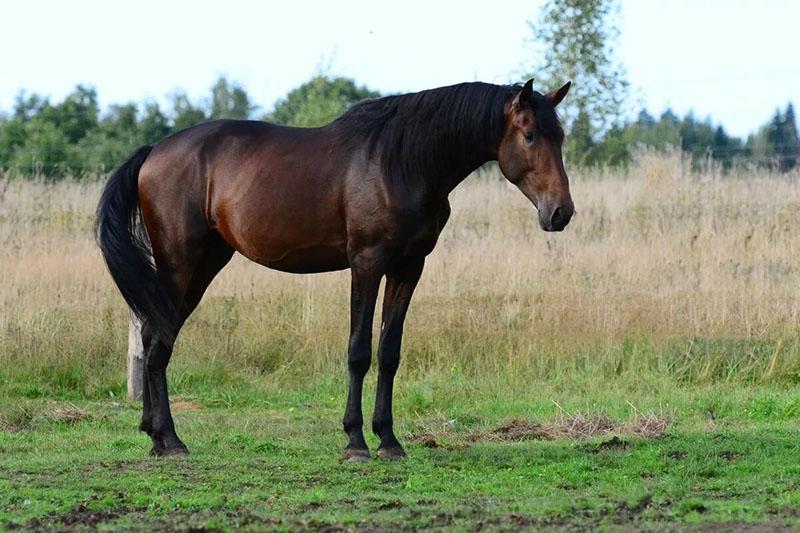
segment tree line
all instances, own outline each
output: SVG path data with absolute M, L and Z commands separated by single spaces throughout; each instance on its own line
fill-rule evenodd
M 349 78 L 317 75 L 279 100 L 272 111 L 261 114 L 244 88 L 222 77 L 213 84 L 206 99 L 192 102 L 184 92 L 172 95 L 165 110 L 155 101 L 112 105 L 104 112 L 99 109 L 96 89 L 80 85 L 61 101 L 55 103 L 37 94 L 19 93 L 11 112 L 0 114 L 0 168 L 16 175 L 45 177 L 51 179 L 108 172 L 126 160 L 137 146 L 154 142 L 170 134 L 200 122 L 222 118 L 244 119 L 255 118 L 285 125 L 309 127 L 328 123 L 357 101 L 381 96 L 378 92 L 359 85 Z M 661 150 L 679 149 L 691 154 L 696 162 L 712 159 L 727 168 L 740 164 L 767 166 L 786 171 L 797 167 L 800 150 L 794 107 L 789 103 L 783 110 L 777 110 L 773 118 L 756 132 L 744 139 L 729 135 L 721 125 L 698 119 L 692 113 L 680 118 L 668 108 L 657 119 L 643 109 L 635 120 L 611 124 L 600 137 L 581 125 L 580 116 L 573 120 L 566 153 L 572 164 L 599 165 L 626 165 L 635 149 L 645 147 Z
M 340 114 L 354 102 L 379 96 L 377 92 L 356 85 L 352 80 L 338 77 L 315 76 L 280 100 L 270 113 L 260 114 L 252 99 L 243 87 L 222 77 L 214 83 L 207 98 L 194 102 L 183 92 L 172 94 L 165 109 L 154 101 L 110 105 L 107 110 L 101 112 L 95 88 L 79 85 L 60 102 L 51 102 L 47 97 L 23 92 L 17 96 L 12 110 L 0 114 L 0 169 L 15 175 L 56 179 L 68 176 L 77 177 L 107 172 L 125 161 L 138 146 L 153 143 L 170 134 L 201 122 L 222 118 L 243 119 L 258 118 L 285 125 L 310 126 L 326 123 Z
M 735 166 L 766 167 L 785 172 L 796 167 L 800 156 L 800 145 L 794 108 L 790 102 L 784 110 L 778 109 L 770 121 L 744 139 L 729 135 L 722 125 L 712 123 L 710 119 L 697 119 L 692 112 L 681 118 L 667 108 L 657 119 L 645 110 L 641 111 L 636 120 L 613 126 L 598 140 L 588 137 L 571 139 L 572 151 L 581 155 L 585 163 L 618 165 L 629 163 L 633 150 L 643 147 L 664 151 L 679 149 L 689 154 L 696 166 L 708 161 L 718 162 L 725 170 Z
M 698 119 L 692 112 L 681 118 L 668 108 L 657 119 L 643 109 L 635 120 L 628 120 L 624 109 L 629 97 L 625 67 L 614 55 L 619 36 L 618 16 L 621 12 L 620 0 L 547 0 L 542 7 L 537 20 L 529 22 L 532 43 L 538 46 L 538 65 L 522 67 L 531 76 L 540 79 L 543 87 L 557 87 L 566 80 L 573 80 L 573 86 L 568 97 L 560 107 L 568 134 L 565 149 L 567 159 L 574 164 L 595 165 L 599 164 L 622 165 L 628 163 L 635 148 L 644 147 L 660 150 L 679 149 L 690 154 L 696 166 L 708 160 L 719 162 L 727 170 L 735 165 L 768 166 L 785 172 L 797 166 L 800 149 L 794 106 L 790 103 L 783 109 L 777 109 L 771 120 L 745 139 L 730 136 L 721 125 L 712 123 L 710 119 Z

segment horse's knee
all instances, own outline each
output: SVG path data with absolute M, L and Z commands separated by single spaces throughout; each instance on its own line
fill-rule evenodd
M 395 352 L 393 353 L 381 353 L 379 356 L 378 366 L 380 374 L 387 377 L 392 378 L 394 377 L 399 367 L 400 359 L 399 352 Z
M 360 338 L 360 336 L 355 336 L 351 340 L 348 352 L 348 367 L 351 373 L 360 376 L 364 376 L 367 372 L 371 364 L 371 343 L 368 339 Z
M 351 373 L 355 374 L 359 376 L 364 376 L 368 371 L 371 364 L 371 358 L 369 354 L 365 355 L 361 354 L 357 357 L 348 357 L 348 367 Z

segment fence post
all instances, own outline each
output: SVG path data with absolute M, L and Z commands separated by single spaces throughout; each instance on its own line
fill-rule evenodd
M 141 400 L 143 387 L 143 376 L 144 354 L 141 326 L 141 322 L 131 311 L 130 316 L 128 338 L 127 363 L 127 400 L 132 401 Z

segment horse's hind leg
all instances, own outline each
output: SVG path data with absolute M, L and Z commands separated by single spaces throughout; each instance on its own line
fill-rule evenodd
M 144 376 L 143 413 L 140 429 L 148 433 L 152 440 L 153 445 L 150 452 L 153 455 L 184 455 L 188 453 L 187 448 L 177 436 L 169 407 L 166 377 L 166 369 L 172 353 L 173 343 L 164 341 L 154 334 L 145 326 L 143 330 L 143 339 L 150 341 L 146 348 Z
M 140 428 L 149 434 L 153 442 L 152 455 L 182 455 L 189 452 L 176 433 L 170 409 L 167 388 L 166 371 L 172 352 L 174 342 L 167 342 L 154 335 L 146 326 L 143 331 L 143 338 L 146 342 L 145 389 L 143 396 L 143 414 Z M 210 233 L 196 249 L 201 253 L 190 263 L 178 266 L 173 265 L 167 272 L 176 292 L 182 300 L 179 317 L 175 327 L 176 337 L 182 325 L 199 303 L 206 289 L 216 275 L 228 262 L 234 251 L 215 233 Z

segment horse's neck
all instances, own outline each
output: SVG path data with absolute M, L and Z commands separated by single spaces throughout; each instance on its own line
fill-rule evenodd
M 486 163 L 497 160 L 499 146 L 503 133 L 502 129 L 487 137 L 485 129 L 490 125 L 483 123 L 470 126 L 460 124 L 454 127 L 452 131 L 444 131 L 436 140 L 430 151 L 442 154 L 442 158 L 434 162 L 431 169 L 431 175 L 427 177 L 431 185 L 431 190 L 441 197 L 445 197 L 472 173 Z M 464 131 L 466 127 L 482 128 L 476 131 Z M 489 142 L 490 137 L 497 137 Z
M 454 109 L 446 108 L 441 114 L 433 110 L 426 116 L 422 116 L 404 132 L 392 131 L 390 144 L 381 146 L 382 152 L 380 156 L 391 189 L 403 194 L 413 202 L 432 203 L 447 197 L 453 189 L 474 171 L 487 162 L 497 159 L 497 153 L 505 126 L 499 118 L 504 111 L 509 93 L 501 92 L 484 101 L 474 101 L 474 106 L 501 106 L 488 113 L 463 117 L 455 112 L 467 104 L 463 102 Z
M 431 182 L 431 192 L 442 198 L 447 196 L 463 181 L 472 173 L 486 163 L 497 159 L 496 149 L 480 144 L 475 146 L 464 146 L 456 151 L 463 156 L 449 160 L 440 170 L 428 178 Z

